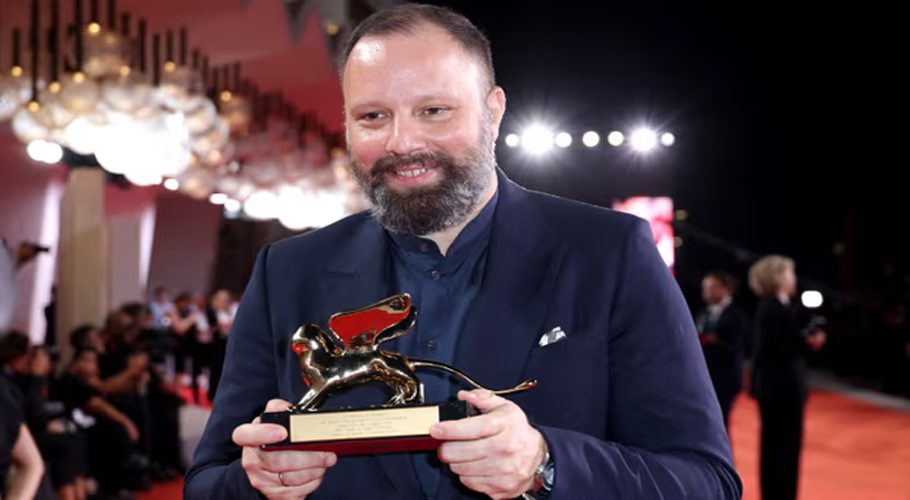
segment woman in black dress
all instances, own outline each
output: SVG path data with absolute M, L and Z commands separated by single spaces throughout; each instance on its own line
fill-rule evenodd
M 763 500 L 795 500 L 798 487 L 799 461 L 802 439 L 804 411 L 808 391 L 806 357 L 810 350 L 819 350 L 824 343 L 825 335 L 821 330 L 808 329 L 800 322 L 797 306 L 792 300 L 796 292 L 795 265 L 788 257 L 773 255 L 762 258 L 753 265 L 749 272 L 749 285 L 760 298 L 755 314 L 754 331 L 752 392 L 758 401 L 762 425 L 760 451 L 760 481 Z

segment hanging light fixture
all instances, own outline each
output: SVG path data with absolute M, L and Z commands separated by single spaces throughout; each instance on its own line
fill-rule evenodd
M 125 65 L 120 68 L 116 76 L 104 80 L 101 85 L 101 96 L 105 105 L 118 112 L 133 114 L 141 114 L 141 110 L 147 110 L 152 104 L 153 90 L 148 78 L 146 60 L 147 24 L 145 20 L 141 19 L 138 24 L 138 33 L 137 48 L 134 52 L 129 65 Z M 127 40 L 130 35 L 130 19 L 128 14 L 124 14 L 121 18 L 121 32 Z
M 28 101 L 29 95 L 29 82 L 20 61 L 21 53 L 21 31 L 16 27 L 11 34 L 11 67 L 7 70 L 0 69 L 0 120 L 10 119 L 22 105 Z
M 99 0 L 91 0 L 90 22 L 83 29 L 84 58 L 82 70 L 86 74 L 94 78 L 99 78 L 117 75 L 122 67 L 128 64 L 129 49 L 128 41 L 117 32 L 115 26 L 115 0 L 108 0 L 108 27 L 102 26 L 99 14 Z

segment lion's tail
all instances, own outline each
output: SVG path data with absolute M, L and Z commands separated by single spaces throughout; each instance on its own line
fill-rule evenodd
M 499 395 L 506 395 L 530 389 L 537 385 L 537 380 L 531 379 L 525 381 L 513 387 L 501 390 L 494 390 L 484 387 L 462 371 L 443 363 L 428 360 L 409 358 L 408 362 L 412 369 L 424 367 L 440 369 L 461 378 L 474 387 L 480 389 L 488 390 L 494 394 Z

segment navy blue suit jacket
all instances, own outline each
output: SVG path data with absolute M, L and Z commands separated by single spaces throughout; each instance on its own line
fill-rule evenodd
M 500 190 L 483 283 L 460 338 L 454 364 L 489 388 L 509 387 L 529 377 L 539 380 L 539 387 L 511 397 L 545 436 L 556 465 L 556 483 L 551 499 L 607 498 L 612 499 L 732 499 L 741 497 L 741 484 L 732 464 L 727 437 L 689 311 L 676 283 L 658 255 L 647 223 L 635 217 L 528 191 L 513 183 L 499 173 Z M 306 390 L 295 357 L 289 348 L 289 338 L 301 323 L 324 322 L 333 312 L 359 307 L 395 293 L 385 232 L 368 213 L 354 215 L 319 231 L 277 242 L 261 251 L 229 338 L 225 366 L 213 410 L 186 479 L 186 498 L 258 498 L 240 464 L 240 449 L 230 441 L 234 427 L 252 420 L 272 397 L 296 402 Z M 311 498 L 422 498 L 419 483 L 407 453 L 339 458 Z M 368 386 L 329 399 L 336 405 L 379 403 L 387 396 L 381 388 Z M 437 498 L 444 499 L 475 497 L 449 472 L 441 477 Z M 568 334 L 564 340 L 544 347 L 537 346 L 541 334 L 559 326 Z

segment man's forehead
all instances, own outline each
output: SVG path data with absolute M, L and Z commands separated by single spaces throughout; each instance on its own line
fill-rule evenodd
M 424 23 L 402 32 L 367 35 L 360 39 L 351 50 L 348 63 L 371 65 L 381 63 L 391 56 L 395 57 L 409 55 L 431 55 L 450 51 L 467 55 L 460 46 L 444 29 L 429 23 Z

